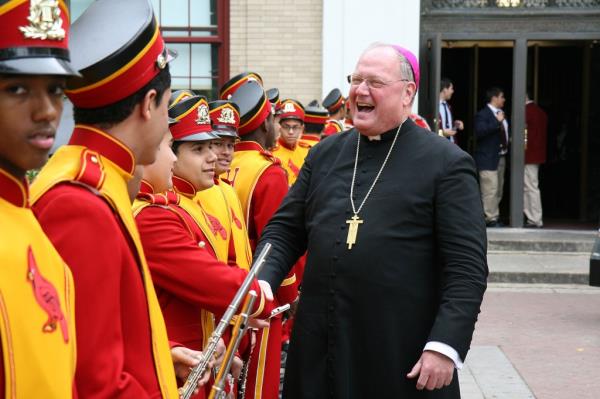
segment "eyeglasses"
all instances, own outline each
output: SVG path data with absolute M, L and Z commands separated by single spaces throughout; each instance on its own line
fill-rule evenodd
M 401 81 L 409 82 L 409 79 L 402 79 L 387 81 L 380 80 L 375 78 L 371 79 L 371 78 L 368 79 L 356 74 L 352 74 L 347 76 L 347 81 L 353 86 L 360 86 L 364 81 L 370 89 L 379 89 L 396 82 Z
M 294 125 L 280 124 L 280 126 L 282 130 L 296 132 L 301 131 L 301 130 L 303 126 L 301 125 Z

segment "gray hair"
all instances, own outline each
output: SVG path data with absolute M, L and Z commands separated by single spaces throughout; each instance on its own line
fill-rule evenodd
M 412 82 L 415 82 L 414 74 L 411 65 L 404 55 L 400 54 L 391 44 L 380 42 L 375 42 L 370 45 L 362 54 L 364 54 L 374 49 L 379 48 L 389 48 L 393 50 L 397 57 L 399 61 L 400 65 L 400 74 L 401 78 L 406 79 Z

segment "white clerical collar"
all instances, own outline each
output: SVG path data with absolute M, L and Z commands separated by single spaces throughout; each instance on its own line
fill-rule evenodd
M 368 140 L 371 141 L 380 141 L 381 139 L 381 135 L 377 135 L 375 136 L 367 136 Z

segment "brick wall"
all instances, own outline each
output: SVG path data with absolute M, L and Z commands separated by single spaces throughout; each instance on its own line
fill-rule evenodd
M 266 89 L 278 87 L 282 98 L 294 98 L 306 105 L 311 99 L 321 100 L 322 26 L 323 0 L 290 0 L 286 1 L 264 0 L 230 0 L 230 72 L 231 76 L 249 70 L 259 73 L 263 78 Z

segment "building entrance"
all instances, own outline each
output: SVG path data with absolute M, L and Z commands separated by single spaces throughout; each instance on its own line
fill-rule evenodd
M 527 42 L 526 83 L 533 99 L 548 113 L 547 161 L 540 169 L 540 183 L 545 224 L 549 227 L 584 227 L 586 222 L 596 227 L 599 217 L 600 193 L 600 123 L 600 102 L 595 94 L 600 91 L 600 45 L 592 41 L 547 41 L 539 40 Z M 485 90 L 493 85 L 503 88 L 507 100 L 504 109 L 510 121 L 512 106 L 514 68 L 525 68 L 525 65 L 513 65 L 513 41 L 442 41 L 441 56 L 441 77 L 449 77 L 454 83 L 455 92 L 451 102 L 454 118 L 464 120 L 465 130 L 459 133 L 458 142 L 461 147 L 471 153 L 475 150 L 474 114 L 485 105 Z M 500 214 L 508 216 L 510 192 L 506 186 Z M 510 181 L 512 171 L 508 167 L 506 181 Z

